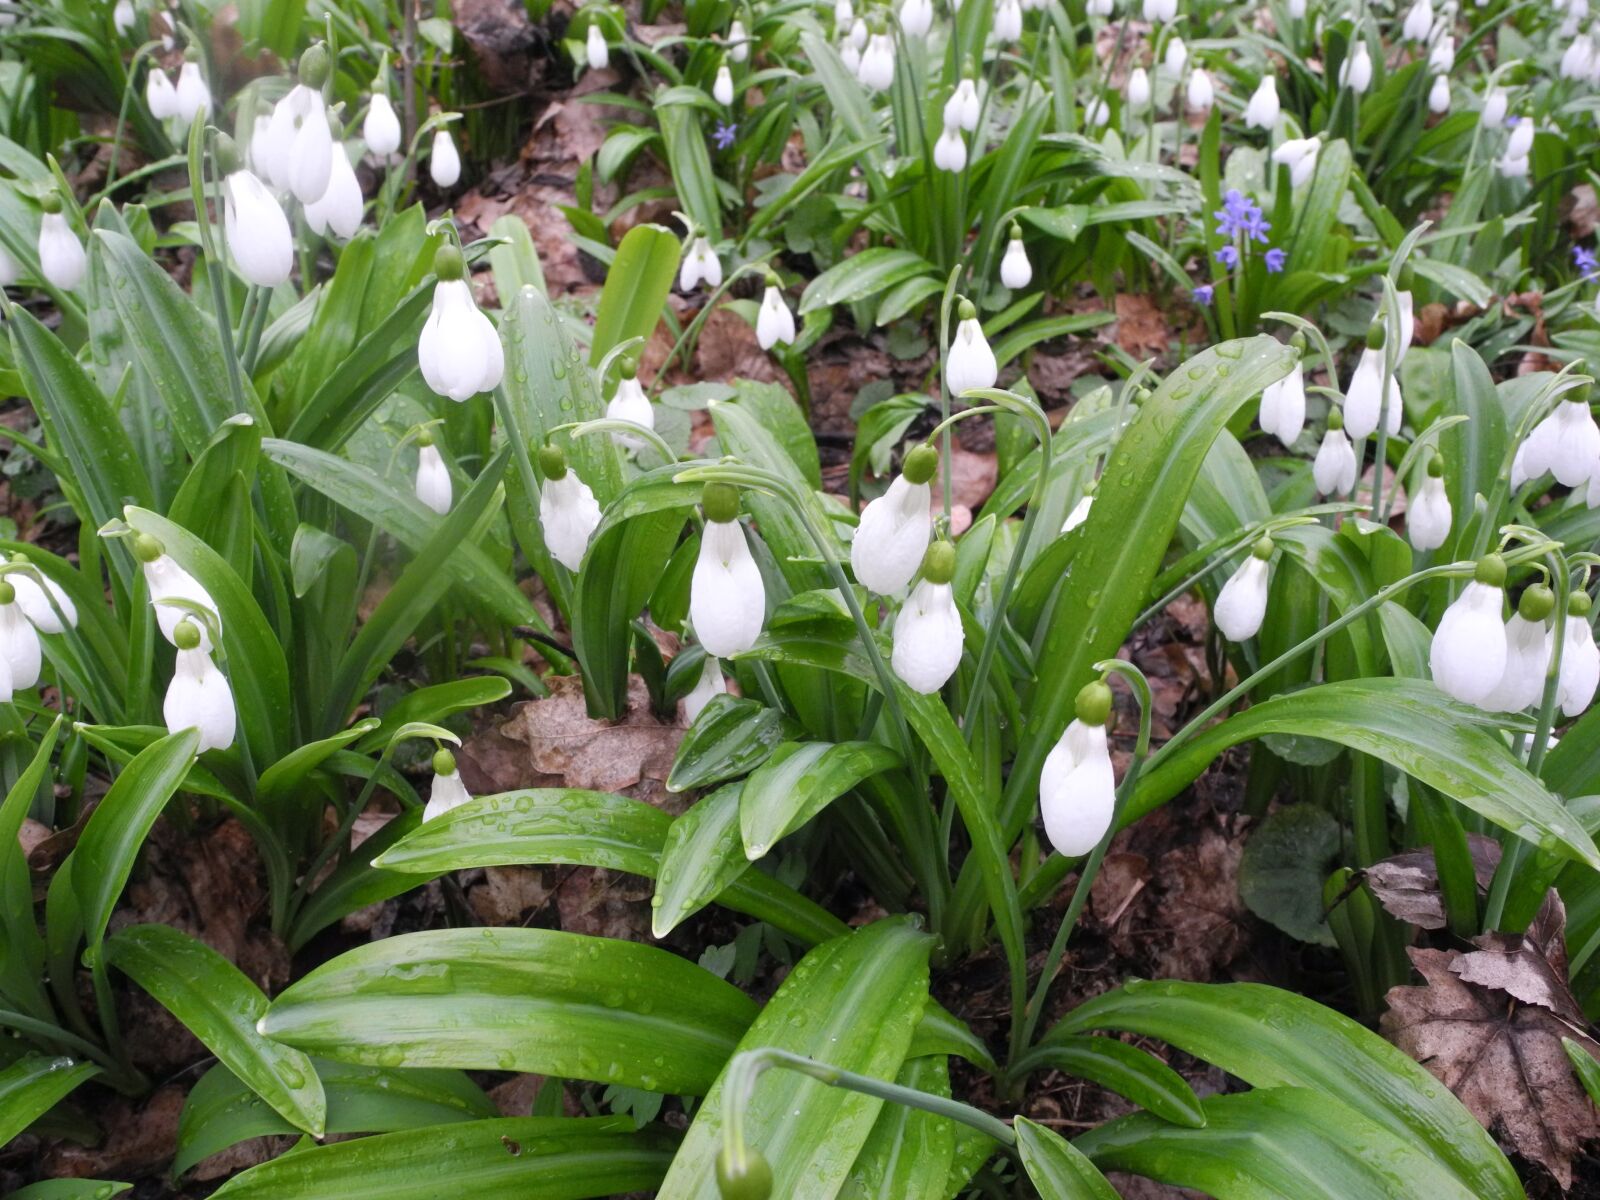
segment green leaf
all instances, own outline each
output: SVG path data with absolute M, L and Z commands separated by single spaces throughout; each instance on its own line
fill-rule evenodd
M 477 867 L 528 864 L 587 865 L 654 878 L 673 818 L 651 805 L 614 794 L 567 789 L 514 791 L 476 799 L 429 821 L 373 861 L 382 869 L 428 875 Z M 720 904 L 771 924 L 810 945 L 839 935 L 845 928 L 840 921 L 798 893 L 759 871 L 746 871 L 717 899 Z
M 1017 1148 L 1024 1168 L 1042 1200 L 1117 1200 L 1118 1194 L 1091 1161 L 1080 1151 L 1053 1131 L 1019 1115 L 1012 1124 L 1017 1135 Z
M 658 1184 L 673 1150 L 673 1136 L 663 1130 L 634 1131 L 630 1119 L 502 1118 L 373 1136 L 287 1154 L 238 1174 L 211 1195 L 224 1200 L 304 1200 L 308 1197 L 337 1197 L 341 1200 L 435 1200 L 446 1195 L 485 1200 L 582 1200 L 647 1190 Z
M 73 852 L 72 884 L 82 913 L 86 939 L 91 948 L 98 950 L 115 904 L 131 874 L 139 852 L 153 824 L 181 782 L 195 756 L 199 735 L 192 728 L 164 737 L 136 755 L 118 776 L 90 817 Z
M 1600 1063 L 1583 1045 L 1568 1037 L 1562 1037 L 1563 1047 L 1585 1092 L 1593 1103 L 1600 1104 Z
M 9 1194 L 7 1200 L 107 1200 L 129 1190 L 133 1185 L 120 1182 L 90 1179 L 54 1179 L 37 1182 Z
M 739 806 L 740 830 L 746 855 L 752 861 L 764 857 L 778 840 L 802 826 L 829 804 L 868 777 L 901 765 L 899 756 L 884 746 L 868 742 L 827 743 L 823 742 L 789 743 L 782 745 L 746 780 Z
M 104 944 L 106 960 L 131 978 L 182 1022 L 228 1069 L 296 1128 L 320 1137 L 324 1133 L 326 1104 L 322 1085 L 310 1060 L 302 1052 L 272 1041 L 258 1032 L 258 1023 L 268 1010 L 268 999 L 243 972 L 207 945 L 169 926 L 149 924 L 121 929 Z
M 591 366 L 597 365 L 613 348 L 636 337 L 648 340 L 659 322 L 677 272 L 681 248 L 678 238 L 663 226 L 643 223 L 630 229 L 619 244 L 615 259 L 609 269 L 599 303 L 589 361 Z M 718 227 L 714 198 L 709 216 L 690 210 L 690 214 L 709 228 L 714 238 Z M 693 116 L 682 114 L 681 119 L 692 128 L 695 124 Z
M 1144 1114 L 1120 1118 L 1079 1137 L 1076 1145 L 1102 1169 L 1129 1171 L 1226 1200 L 1385 1200 L 1391 1197 L 1427 1197 L 1431 1200 L 1482 1200 L 1483 1194 L 1472 1190 L 1414 1140 L 1320 1092 L 1304 1088 L 1282 1087 L 1210 1097 L 1203 1101 L 1208 1123 L 1203 1129 L 1186 1129 Z
M 421 824 L 422 809 L 414 808 L 400 813 L 362 843 L 362 853 L 347 858 L 310 895 L 295 917 L 287 939 L 291 951 L 298 951 L 319 931 L 350 913 L 410 891 L 422 882 L 413 874 L 376 868 L 368 856 L 378 856 Z
M 497 1116 L 494 1104 L 464 1073 L 451 1070 L 397 1070 L 363 1067 L 322 1060 L 312 1062 L 327 1099 L 326 1133 L 385 1133 Z M 189 1093 L 179 1120 L 177 1152 L 170 1171 L 175 1178 L 203 1159 L 249 1138 L 296 1133 L 296 1129 L 220 1063 L 207 1072 Z
M 865 1075 L 891 1079 L 899 1070 L 927 996 L 929 938 L 906 919 L 884 920 L 813 949 L 796 965 L 738 1045 L 740 1050 L 775 1047 Z M 842 1184 L 875 1123 L 884 1102 L 872 1097 L 827 1086 L 791 1071 L 769 1070 L 761 1076 L 743 1113 L 744 1138 L 767 1158 L 774 1176 L 773 1197 L 832 1196 Z M 719 1200 L 713 1166 L 722 1143 L 723 1082 L 720 1078 L 700 1107 L 656 1200 Z
M 366 753 L 381 750 L 393 737 L 396 731 L 408 724 L 419 722 L 438 724 L 453 714 L 496 703 L 510 695 L 513 686 L 504 676 L 487 675 L 466 677 L 424 687 L 406 694 L 380 714 L 381 723 L 363 737 L 356 747 L 359 752 Z
M 1016 1068 L 1020 1072 L 1049 1067 L 1097 1083 L 1171 1123 L 1199 1128 L 1206 1122 L 1200 1102 L 1184 1079 L 1154 1055 L 1115 1039 L 1090 1036 L 1062 1036 L 1054 1038 L 1025 1055 Z
M 547 290 L 541 262 L 526 221 L 515 214 L 507 213 L 495 219 L 488 231 L 489 238 L 502 239 L 508 244 L 494 245 L 488 253 L 498 295 L 504 307 L 524 287 L 532 287 L 543 294 Z
M 1340 824 L 1314 803 L 1298 803 L 1273 811 L 1250 835 L 1239 864 L 1238 883 L 1240 896 L 1253 913 L 1300 941 L 1331 947 L 1336 944 L 1323 913 L 1322 887 L 1341 849 Z
M 257 806 L 269 809 L 287 801 L 304 780 L 334 753 L 378 728 L 381 723 L 375 718 L 366 718 L 338 734 L 300 746 L 269 767 L 261 774 L 256 791 Z
M 275 1000 L 260 1024 L 264 1034 L 327 1058 L 379 1066 L 451 1067 L 522 1071 L 615 1083 L 655 1091 L 703 1094 L 755 1014 L 754 1004 L 734 987 L 690 962 L 652 946 L 537 929 L 433 930 L 393 937 L 345 953 L 294 983 Z
M 750 867 L 739 832 L 740 794 L 748 784 L 735 782 L 705 796 L 673 820 L 665 835 L 657 872 L 657 886 L 652 901 L 652 934 L 658 939 L 666 937 L 678 924 L 721 894 Z
M 666 158 L 681 207 L 698 225 L 704 228 L 713 242 L 718 240 L 721 229 L 719 193 L 699 115 L 690 106 L 669 104 L 654 110 L 661 131 Z
M 841 1200 L 943 1200 L 955 1149 L 954 1123 L 950 1119 L 895 1103 L 885 1103 L 851 1170 L 849 1179 L 838 1194 Z M 942 1055 L 907 1059 L 895 1080 L 901 1085 L 946 1098 L 951 1095 L 947 1060 Z
M 873 247 L 850 256 L 813 279 L 804 289 L 799 308 L 800 315 L 837 304 L 847 304 L 874 296 L 916 275 L 938 273 L 934 265 L 912 251 L 887 247 Z
M 9 1142 L 83 1082 L 99 1073 L 101 1069 L 94 1064 L 63 1057 L 54 1058 L 29 1054 L 0 1070 L 0 1146 Z
M 1482 1200 L 1522 1200 L 1523 1193 L 1514 1170 L 1481 1125 L 1439 1081 L 1407 1055 L 1356 1022 L 1297 994 L 1258 984 L 1211 985 L 1166 981 L 1131 983 L 1079 1006 L 1045 1036 L 1046 1044 L 1089 1029 L 1116 1030 L 1159 1039 L 1218 1066 L 1257 1089 L 1307 1088 L 1321 1101 L 1338 1101 L 1382 1128 L 1407 1130 L 1407 1140 L 1447 1163 L 1470 1194 Z M 1421 1189 L 1401 1188 L 1395 1195 L 1445 1195 Z M 1214 1099 L 1206 1104 L 1208 1122 L 1216 1122 Z M 1194 1147 L 1202 1146 L 1209 1127 L 1193 1140 Z
M 766 760 L 790 732 L 784 714 L 753 699 L 722 694 L 711 697 L 679 744 L 667 782 L 668 791 L 679 792 L 698 789 L 746 774 Z

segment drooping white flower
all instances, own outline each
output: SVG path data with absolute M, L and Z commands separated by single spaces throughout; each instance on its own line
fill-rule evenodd
M 975 81 L 970 78 L 963 78 L 957 85 L 943 110 L 943 124 L 946 129 L 954 125 L 967 132 L 975 132 L 982 109 Z
M 224 224 L 227 246 L 240 272 L 249 283 L 264 287 L 274 287 L 288 280 L 294 261 L 293 235 L 287 217 L 275 197 L 250 170 L 240 169 L 228 174 L 224 181 Z
M 1502 126 L 1507 115 L 1509 99 L 1505 89 L 1497 87 L 1490 90 L 1485 97 L 1480 120 L 1484 127 L 1494 129 Z
M 0 658 L 6 662 L 14 690 L 32 688 L 38 682 L 42 665 L 42 649 L 38 632 L 15 599 L 14 589 L 8 585 L 0 588 Z
M 145 98 L 148 109 L 157 120 L 166 120 L 178 115 L 178 101 L 176 91 L 172 82 L 165 71 L 152 64 L 147 77 Z
M 1528 156 L 1515 157 L 1508 154 L 1496 161 L 1496 167 L 1500 175 L 1504 178 L 1510 179 L 1525 178 L 1530 173 L 1530 160 Z
M 1571 41 L 1562 55 L 1559 71 L 1562 78 L 1573 79 L 1588 79 L 1593 72 L 1596 60 L 1596 49 L 1594 39 L 1588 34 L 1581 34 Z
M 998 366 L 992 350 L 977 319 L 975 306 L 963 299 L 959 309 L 959 322 L 956 333 L 949 346 L 946 370 L 946 384 L 952 395 L 958 395 L 972 389 L 994 387 L 998 373 Z
M 1247 640 L 1258 632 L 1264 619 L 1268 599 L 1269 561 L 1274 549 L 1271 538 L 1263 537 L 1257 541 L 1250 554 L 1220 589 L 1212 614 L 1213 622 L 1229 641 L 1237 643 Z
M 1110 115 L 1109 105 L 1104 97 L 1096 96 L 1091 98 L 1085 106 L 1084 113 L 1084 126 L 1103 127 L 1109 123 Z
M 313 98 L 299 124 L 289 148 L 287 166 L 289 191 L 304 205 L 310 205 L 321 199 L 328 189 L 333 169 L 333 139 L 326 108 L 319 93 L 313 93 Z
M 939 453 L 930 446 L 919 446 L 907 455 L 902 474 L 893 481 L 885 494 L 869 502 L 862 512 L 851 548 L 851 563 L 857 581 L 878 595 L 896 595 L 912 581 L 923 561 L 933 534 L 930 481 L 938 466 Z
M 683 700 L 685 723 L 692 725 L 706 706 L 715 696 L 727 693 L 727 684 L 715 655 L 705 654 L 701 671 L 694 686 Z
M 1414 295 L 1410 290 L 1397 290 L 1399 335 L 1395 359 L 1396 369 L 1403 362 L 1413 343 L 1415 334 Z
M 491 391 L 500 384 L 504 370 L 504 352 L 497 329 L 476 305 L 460 251 L 447 244 L 435 254 L 436 283 L 432 306 L 419 340 L 418 357 L 424 380 L 435 393 L 462 402 L 481 392 Z
M 1271 129 L 1276 125 L 1280 112 L 1280 106 L 1275 77 L 1269 74 L 1262 77 L 1245 110 L 1244 117 L 1246 125 L 1251 128 Z M 1191 107 L 1201 107 L 1191 103 Z
M 1500 680 L 1483 701 L 1482 706 L 1486 711 L 1518 713 L 1538 703 L 1543 694 L 1553 643 L 1553 631 L 1547 630 L 1545 622 L 1555 599 L 1548 588 L 1537 585 L 1526 589 L 1518 609 L 1505 626 L 1507 652 L 1505 667 Z
M 309 228 L 317 235 L 324 236 L 330 231 L 341 239 L 351 239 L 360 228 L 364 207 L 364 199 L 359 182 L 342 143 L 333 142 L 330 179 L 326 190 L 321 198 L 305 207 L 305 215 Z
M 730 23 L 727 38 L 729 49 L 729 55 L 733 62 L 742 63 L 748 60 L 750 53 L 750 41 L 748 33 L 742 21 L 736 18 Z
M 113 10 L 113 22 L 116 32 L 120 35 L 124 35 L 133 29 L 136 21 L 136 13 L 130 0 L 118 0 Z
M 720 288 L 723 278 L 722 266 L 707 237 L 702 233 L 697 233 L 692 242 L 680 268 L 679 287 L 681 291 L 691 291 L 702 282 L 710 289 Z
M 719 104 L 725 107 L 731 105 L 734 100 L 734 86 L 730 69 L 725 62 L 717 70 L 712 89 L 712 97 Z
M 965 169 L 967 161 L 967 148 L 959 127 L 947 124 L 936 141 L 933 150 L 933 161 L 936 168 L 953 173 L 958 173 Z
M 924 38 L 932 27 L 934 15 L 931 0 L 902 0 L 899 10 L 900 27 L 908 38 Z
M 853 6 L 851 0 L 835 0 L 834 9 L 834 19 L 836 30 L 847 30 L 855 20 Z
M 1341 64 L 1339 72 L 1339 83 L 1342 88 L 1348 88 L 1357 95 L 1362 95 L 1369 89 L 1372 80 L 1373 66 L 1369 49 L 1364 41 L 1359 40 L 1354 43 L 1349 53 Z
M 175 90 L 176 104 L 176 115 L 186 124 L 190 123 L 197 117 L 211 112 L 212 98 L 197 61 L 185 61 L 181 66 Z
M 60 634 L 68 627 L 76 627 L 78 620 L 75 604 L 61 586 L 40 571 L 36 580 L 33 573 L 39 569 L 35 568 L 9 573 L 3 577 L 15 589 L 15 602 L 34 627 L 42 633 Z M 29 560 L 21 553 L 12 556 L 9 561 L 15 564 L 26 564 Z M 7 560 L 1 555 L 0 562 Z
M 1564 641 L 1559 671 L 1557 699 L 1563 713 L 1569 719 L 1581 715 L 1591 704 L 1597 687 L 1600 683 L 1600 649 L 1596 645 L 1588 617 L 1590 602 L 1586 591 L 1576 591 L 1569 599 L 1568 613 L 1564 627 Z
M 918 694 L 938 693 L 960 665 L 965 637 L 950 582 L 955 570 L 955 550 L 949 541 L 939 541 L 927 549 L 923 562 L 923 578 L 916 584 L 895 619 L 892 632 L 893 641 L 891 665 L 897 677 Z
M 1516 123 L 1511 132 L 1506 149 L 1506 157 L 1510 159 L 1526 159 L 1531 152 L 1536 130 L 1533 120 L 1528 117 L 1524 117 Z
M 1428 62 L 1429 70 L 1437 74 L 1446 75 L 1453 70 L 1455 63 L 1455 39 L 1449 34 L 1445 34 L 1435 43 L 1430 52 Z
M 1166 70 L 1175 77 L 1181 76 L 1188 60 L 1188 47 L 1182 38 L 1178 36 L 1172 36 L 1167 44 L 1163 60 Z
M 794 343 L 796 335 L 795 319 L 783 296 L 775 277 L 771 277 L 766 286 L 757 319 L 756 334 L 758 343 L 763 350 L 769 351 L 780 342 L 787 345 Z
M 1356 484 L 1357 464 L 1352 446 L 1336 410 L 1329 414 L 1328 426 L 1313 463 L 1313 478 L 1319 495 L 1348 495 Z
M 871 92 L 886 90 L 894 82 L 895 60 L 893 43 L 885 32 L 872 35 L 863 51 L 858 74 L 859 81 Z
M 1134 111 L 1142 111 L 1149 105 L 1152 94 L 1151 82 L 1147 71 L 1142 67 L 1137 67 L 1130 73 L 1126 88 L 1126 95 L 1129 106 Z
M 538 460 L 544 483 L 540 490 L 540 523 L 546 546 L 553 557 L 570 571 L 577 572 L 580 568 L 590 540 L 601 519 L 601 510 L 591 489 L 567 465 L 559 447 L 548 445 L 540 449 Z
M 861 52 L 848 37 L 842 43 L 839 50 L 840 57 L 847 70 L 854 76 L 859 77 L 861 61 Z
M 1402 427 L 1403 403 L 1397 372 L 1389 373 L 1386 406 L 1384 402 L 1384 349 L 1369 347 L 1363 351 L 1346 392 L 1344 407 L 1344 423 L 1349 436 L 1357 440 L 1367 437 L 1377 430 L 1381 414 L 1390 436 L 1396 436 Z
M 1270 385 L 1264 390 L 1260 406 L 1259 423 L 1263 431 L 1275 437 L 1287 448 L 1291 448 L 1304 429 L 1306 403 L 1303 365 L 1298 361 L 1288 376 Z
M 209 626 L 214 623 L 220 634 L 223 628 L 220 612 L 214 599 L 198 580 L 167 555 L 153 538 L 141 536 L 135 539 L 135 553 L 141 563 L 147 590 L 158 627 L 167 641 L 176 645 L 176 629 L 187 617 L 200 633 L 199 648 L 210 654 L 213 648 Z M 173 600 L 181 600 L 210 614 L 210 622 L 194 617 L 191 609 L 168 603 Z
M 1088 0 L 1085 7 L 1087 16 L 1111 17 L 1115 11 L 1114 0 Z
M 432 762 L 434 773 L 429 799 L 424 809 L 422 819 L 424 823 L 442 815 L 470 801 L 472 798 L 460 776 L 453 754 L 442 748 L 434 754 Z
M 453 187 L 460 178 L 461 162 L 458 150 L 448 130 L 440 128 L 434 135 L 429 161 L 430 177 L 436 186 L 443 189 Z
M 296 137 L 302 122 L 313 109 L 322 105 L 321 93 L 302 83 L 295 86 L 275 105 L 264 129 L 258 123 L 252 138 L 250 151 L 252 164 L 274 190 L 284 192 L 290 191 L 290 164 Z
M 864 19 L 857 17 L 850 26 L 849 33 L 849 43 L 859 52 L 864 52 L 870 41 L 871 35 L 868 27 Z
M 41 272 L 46 282 L 66 292 L 76 288 L 83 278 L 87 263 L 86 251 L 62 213 L 60 197 L 52 193 L 45 197 L 46 208 L 41 221 L 38 249 Z
M 1091 512 L 1094 497 L 1092 492 L 1086 492 L 1075 504 L 1063 523 L 1060 532 L 1064 534 L 1072 531 L 1084 523 L 1088 518 Z
M 1432 30 L 1434 21 L 1434 11 L 1430 0 L 1417 0 L 1407 12 L 1402 29 L 1402 37 L 1407 40 L 1417 42 L 1426 42 Z
M 1033 272 L 1026 251 L 1019 226 L 1013 225 L 1007 247 L 1000 266 L 1000 275 L 1002 284 L 1013 291 L 1025 288 L 1032 282 Z
M 193 728 L 199 732 L 198 753 L 229 748 L 235 740 L 237 721 L 235 701 L 229 684 L 208 653 L 196 644 L 186 647 L 181 640 L 175 659 L 174 673 L 164 697 L 163 718 L 169 734 Z M 190 619 L 180 625 L 180 635 L 185 642 L 197 638 L 197 624 Z
M 1428 472 L 1420 489 L 1410 500 L 1406 516 L 1408 538 L 1417 551 L 1431 551 L 1443 545 L 1448 538 L 1453 520 L 1453 512 L 1442 474 L 1443 462 L 1436 454 L 1429 464 Z
M 1498 685 L 1504 673 L 1508 651 L 1505 626 L 1502 619 L 1504 562 L 1493 554 L 1480 561 L 1475 578 L 1443 614 L 1430 646 L 1430 670 L 1435 684 L 1448 695 L 1463 702 L 1480 705 Z
M 609 49 L 605 36 L 597 22 L 591 22 L 587 30 L 585 51 L 587 65 L 592 70 L 602 70 L 609 66 Z
M 1430 111 L 1435 114 L 1444 114 L 1450 109 L 1451 92 L 1448 75 L 1440 74 L 1435 76 L 1428 95 L 1428 103 Z
M 433 442 L 430 435 L 425 434 L 424 438 L 419 438 L 418 461 L 414 485 L 414 493 L 417 499 L 434 512 L 444 516 L 451 508 L 453 496 L 452 480 L 447 466 L 438 448 Z
M 1600 468 L 1600 430 L 1586 400 L 1563 399 L 1541 425 L 1549 425 L 1540 443 L 1548 455 L 1547 465 L 1561 485 L 1574 488 L 1586 483 Z
M 654 410 L 637 376 L 634 364 L 629 360 L 623 364 L 615 392 L 607 407 L 606 413 L 607 419 L 630 422 L 648 429 L 655 429 Z M 645 444 L 642 439 L 615 432 L 612 439 L 616 444 L 630 450 L 641 450 Z
M 1090 684 L 1077 697 L 1077 716 L 1068 726 L 1043 764 L 1039 785 L 1040 805 L 1046 833 L 1053 848 L 1065 857 L 1077 857 L 1090 853 L 1105 837 L 1115 815 L 1115 776 L 1109 753 L 1106 728 L 1111 702 L 1109 687 L 1099 682 Z
M 738 497 L 734 488 L 715 484 L 706 486 L 706 517 L 698 556 L 691 580 L 690 617 L 695 635 L 707 652 L 719 658 L 731 657 L 751 648 L 759 637 L 765 618 L 765 587 L 737 516 Z
M 1307 9 L 1307 0 L 1288 0 L 1287 8 L 1288 14 L 1292 19 L 1299 20 L 1305 17 Z
M 1292 187 L 1302 186 L 1310 180 L 1315 171 L 1321 144 L 1320 138 L 1287 139 L 1272 151 L 1272 162 L 1289 167 Z
M 1176 0 L 1143 0 L 1142 11 L 1144 21 L 1154 24 L 1168 23 L 1176 19 L 1178 6 Z
M 376 91 L 371 97 L 362 128 L 364 140 L 370 152 L 384 160 L 398 152 L 402 137 L 402 127 L 388 95 Z
M 1190 76 L 1186 90 L 1186 106 L 1191 111 L 1201 113 L 1209 113 L 1215 102 L 1215 89 L 1209 73 L 1202 68 L 1197 68 Z
M 996 40 L 1002 43 L 1014 42 L 1020 38 L 1023 25 L 1022 12 L 1018 0 L 997 0 L 992 26 L 993 33 Z

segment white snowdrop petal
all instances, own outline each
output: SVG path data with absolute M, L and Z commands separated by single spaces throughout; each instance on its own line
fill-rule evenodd
M 751 554 L 743 530 L 738 522 L 706 521 L 698 557 L 691 579 L 690 617 L 696 637 L 709 653 L 723 659 L 750 649 L 759 636 L 765 619 L 765 594 L 760 572 Z
M 1102 840 L 1113 819 L 1115 802 L 1115 778 L 1103 726 L 1088 726 L 1074 719 L 1046 759 L 1040 776 L 1040 806 L 1048 839 L 1057 852 L 1070 858 L 1088 854 Z
M 906 587 L 916 575 L 932 538 L 931 489 L 929 484 L 912 484 L 902 475 L 894 480 L 884 495 L 868 503 L 861 513 L 856 533 L 851 545 L 851 563 L 857 581 L 878 595 L 894 595 Z
M 1505 627 L 1502 618 L 1503 593 L 1500 588 L 1474 581 L 1468 585 L 1441 618 L 1430 647 L 1430 671 L 1435 684 L 1449 696 L 1468 703 L 1480 704 L 1489 696 L 1504 675 L 1508 650 Z
M 950 584 L 922 580 L 912 591 L 894 621 L 891 665 L 895 674 L 913 690 L 926 695 L 937 692 L 954 673 L 961 661 L 964 635 Z

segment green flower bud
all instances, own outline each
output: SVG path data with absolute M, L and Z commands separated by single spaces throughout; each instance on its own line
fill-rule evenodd
M 959 319 L 963 321 L 976 319 L 977 311 L 974 304 L 968 299 L 963 296 L 958 307 L 958 313 Z
M 923 484 L 931 480 L 939 467 L 940 459 L 939 451 L 931 445 L 924 443 L 914 448 L 906 454 L 901 471 L 911 484 Z
M 446 243 L 437 249 L 434 260 L 434 273 L 440 281 L 453 281 L 462 279 L 465 274 L 465 261 L 461 250 L 452 244 Z
M 728 523 L 737 519 L 740 509 L 740 495 L 737 488 L 725 483 L 713 482 L 705 485 L 702 496 L 702 506 L 706 520 L 718 523 Z
M 63 210 L 63 202 L 62 198 L 57 190 L 53 189 L 40 197 L 40 205 L 43 212 L 47 214 L 60 214 Z
M 1112 693 L 1108 684 L 1102 680 L 1097 680 L 1090 683 L 1080 690 L 1075 701 L 1075 711 L 1078 720 L 1086 725 L 1103 726 L 1108 721 L 1112 708 Z
M 636 378 L 638 366 L 637 360 L 631 356 L 625 356 L 618 362 L 618 371 L 620 378 L 630 380 Z
M 1585 590 L 1580 589 L 1573 592 L 1568 598 L 1568 609 L 1569 615 L 1583 617 L 1587 616 L 1591 607 L 1591 599 Z
M 1444 462 L 1442 458 L 1438 453 L 1433 453 L 1430 458 L 1427 465 L 1427 473 L 1430 478 L 1442 478 L 1444 471 Z
M 1369 328 L 1366 335 L 1366 344 L 1369 349 L 1375 350 L 1382 349 L 1386 340 L 1386 330 L 1382 320 L 1376 320 Z
M 1336 407 L 1330 408 L 1327 418 L 1327 427 L 1331 430 L 1342 430 L 1344 425 L 1342 410 Z
M 435 445 L 435 439 L 432 430 L 427 427 L 423 427 L 417 433 L 415 441 L 419 447 L 429 447 Z

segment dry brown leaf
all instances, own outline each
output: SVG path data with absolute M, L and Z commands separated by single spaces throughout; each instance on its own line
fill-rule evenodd
M 1375 864 L 1364 872 L 1364 879 L 1371 893 L 1389 913 L 1398 919 L 1425 929 L 1443 929 L 1447 921 L 1433 850 L 1427 848 L 1397 855 Z M 1477 834 L 1468 834 L 1468 846 L 1479 891 L 1487 892 L 1501 856 L 1501 848 L 1493 839 Z
M 525 767 L 536 777 L 552 777 L 571 787 L 618 793 L 647 779 L 665 781 L 684 730 L 659 721 L 651 711 L 645 683 L 637 676 L 630 677 L 627 708 L 620 722 L 599 721 L 588 716 L 581 680 L 573 676 L 548 678 L 550 697 L 519 705 L 498 731 L 502 737 L 525 747 Z M 541 786 L 535 783 L 512 786 Z
M 1165 354 L 1170 347 L 1170 335 L 1166 316 L 1150 295 L 1121 293 L 1115 297 L 1115 311 L 1117 319 L 1116 336 L 1118 345 L 1129 354 L 1139 359 Z
M 761 349 L 752 326 L 734 311 L 726 307 L 718 307 L 711 312 L 704 325 L 696 350 L 697 378 L 708 381 L 729 382 L 741 378 L 764 382 L 776 382 L 784 377 L 768 354 Z

